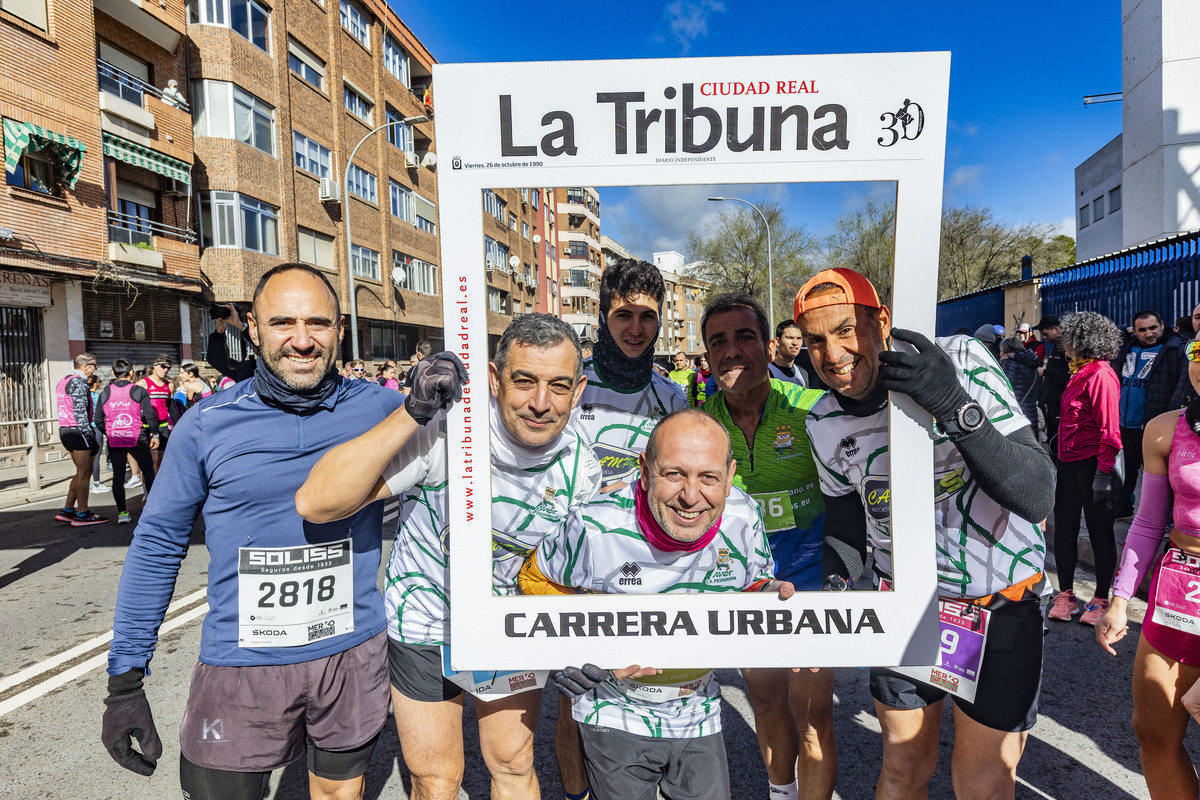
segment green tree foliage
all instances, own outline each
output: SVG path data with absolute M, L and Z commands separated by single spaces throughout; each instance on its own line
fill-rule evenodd
M 945 209 L 942 216 L 938 300 L 978 291 L 1020 278 L 1022 256 L 1031 255 L 1036 275 L 1074 262 L 1075 242 L 1068 236 L 1052 234 L 1053 226 L 1047 223 L 1023 223 L 1007 225 L 995 219 L 989 208 L 964 206 Z
M 871 280 L 885 304 L 890 305 L 893 279 L 895 220 L 895 203 L 878 205 L 870 201 L 864 209 L 842 215 L 836 222 L 834 232 L 824 240 L 825 264 L 827 268 L 845 267 L 860 272 Z
M 766 308 L 768 300 L 767 238 L 761 217 L 748 207 L 730 202 L 721 212 L 716 222 L 700 234 L 693 231 L 688 235 L 687 250 L 691 259 L 699 263 L 691 270 L 690 275 L 712 283 L 710 295 L 726 291 L 743 291 L 752 295 Z M 768 314 L 773 323 L 790 316 L 795 293 L 806 278 L 812 273 L 811 262 L 818 246 L 802 225 L 793 225 L 785 218 L 782 208 L 776 203 L 758 203 L 770 226 L 775 308 Z

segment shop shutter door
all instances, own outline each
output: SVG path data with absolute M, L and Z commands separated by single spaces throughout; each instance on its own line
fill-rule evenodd
M 126 289 L 117 287 L 100 286 L 94 291 L 86 291 L 83 298 L 85 339 L 89 341 L 107 341 L 137 343 L 157 342 L 177 346 L 181 341 L 181 328 L 178 296 L 144 287 Z M 136 335 L 136 324 L 139 320 L 145 327 L 144 339 L 139 341 Z
M 112 365 L 117 358 L 123 358 L 131 362 L 136 367 L 151 367 L 156 356 L 165 353 L 171 356 L 173 368 L 171 375 L 175 374 L 180 363 L 179 357 L 180 349 L 178 344 L 134 342 L 120 342 L 87 340 L 84 347 L 97 358 L 97 373 L 106 383 L 113 378 Z

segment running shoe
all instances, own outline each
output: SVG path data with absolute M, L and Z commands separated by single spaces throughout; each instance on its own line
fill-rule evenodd
M 128 511 L 118 512 L 117 524 L 127 524 L 131 523 L 131 517 Z
M 101 517 L 89 511 L 81 515 L 77 513 L 75 517 L 71 522 L 72 527 L 83 527 L 101 524 L 109 522 L 107 518 Z
M 111 488 L 101 483 L 97 482 L 92 482 L 90 486 L 90 493 L 101 493 L 110 492 Z
M 73 508 L 68 508 L 64 507 L 58 511 L 54 518 L 55 521 L 70 523 L 77 519 Z
M 129 489 L 141 487 L 143 485 L 143 481 L 140 475 L 136 476 L 133 476 L 128 479 L 125 484 L 125 488 Z
M 1055 598 L 1052 606 L 1048 614 L 1049 619 L 1063 621 L 1071 621 L 1072 617 L 1080 613 L 1076 596 L 1073 590 L 1066 590 L 1059 593 Z
M 1110 605 L 1110 600 L 1098 597 L 1094 597 L 1086 605 L 1082 615 L 1079 620 L 1080 623 L 1088 625 L 1095 626 L 1100 619 L 1108 609 Z

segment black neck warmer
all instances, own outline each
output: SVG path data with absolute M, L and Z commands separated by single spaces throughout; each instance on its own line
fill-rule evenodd
M 880 384 L 873 393 L 863 400 L 856 400 L 834 392 L 834 396 L 843 410 L 855 417 L 867 417 L 877 413 L 885 408 L 889 398 L 887 390 Z
M 1200 396 L 1190 402 L 1185 411 L 1185 418 L 1187 423 L 1191 429 L 1196 435 L 1200 436 Z
M 255 390 L 265 404 L 297 415 L 305 415 L 313 413 L 323 405 L 330 405 L 329 401 L 337 388 L 340 377 L 336 368 L 331 368 L 313 388 L 305 390 L 294 389 L 274 373 L 263 360 L 254 373 Z
M 607 329 L 605 316 L 601 315 L 600 320 L 599 334 L 593 349 L 592 359 L 601 378 L 616 389 L 627 391 L 639 389 L 648 384 L 653 369 L 654 343 L 657 339 L 657 329 L 651 342 L 641 356 L 635 359 L 630 359 L 624 354 Z

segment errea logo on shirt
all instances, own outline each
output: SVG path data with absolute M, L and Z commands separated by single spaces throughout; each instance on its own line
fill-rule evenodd
M 627 562 L 619 569 L 623 576 L 617 580 L 619 585 L 642 585 L 642 578 L 637 577 L 642 570 L 636 562 Z
M 579 418 L 583 420 L 587 420 L 591 421 L 595 419 L 595 408 L 593 404 L 587 403 L 581 405 L 579 411 Z

